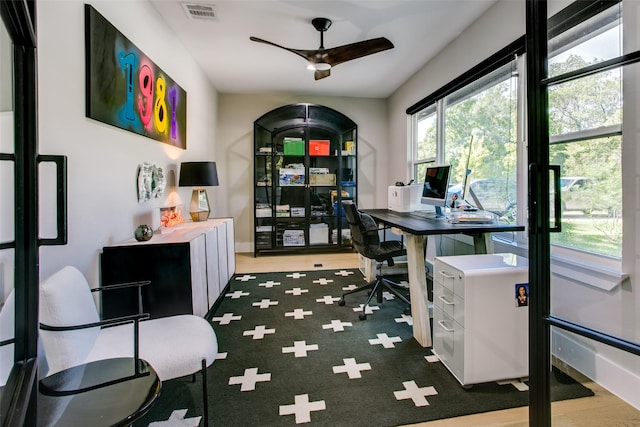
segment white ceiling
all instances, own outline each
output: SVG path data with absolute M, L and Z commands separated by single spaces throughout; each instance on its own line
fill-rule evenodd
M 386 98 L 491 6 L 497 0 L 353 0 L 349 1 L 305 0 L 276 1 L 272 0 L 219 0 L 190 2 L 179 0 L 150 0 L 200 65 L 220 93 L 286 93 L 360 97 Z M 395 48 L 341 64 L 333 68 L 329 77 L 315 82 L 312 71 L 306 69 L 306 61 L 294 54 L 275 47 L 250 41 L 251 35 L 286 47 L 300 49 L 317 49 L 320 44 L 320 35 L 310 23 L 314 17 L 326 17 L 334 22 L 324 37 L 324 47 L 329 48 L 377 37 L 386 37 L 394 44 Z M 185 11 L 182 3 L 212 5 L 216 16 L 213 20 L 193 19 Z

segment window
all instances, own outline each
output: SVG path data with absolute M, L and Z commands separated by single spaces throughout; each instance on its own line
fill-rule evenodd
M 493 212 L 504 221 L 515 224 L 517 211 L 517 148 L 518 144 L 517 119 L 518 82 L 517 61 L 512 53 L 504 65 L 495 65 L 460 87 L 437 99 L 414 114 L 413 174 L 417 182 L 423 181 L 427 163 L 451 164 L 452 168 L 449 195 L 457 194 L 458 199 L 464 198 L 469 203 L 481 209 Z
M 425 177 L 427 166 L 431 163 L 436 163 L 437 145 L 436 104 L 433 105 L 421 111 L 415 116 L 416 140 L 413 164 L 414 166 L 414 177 L 417 182 L 423 182 Z
M 551 233 L 551 243 L 555 246 L 619 258 L 622 250 L 622 181 L 621 169 L 622 119 L 622 66 L 568 80 L 549 87 L 550 164 L 561 165 L 562 233 Z M 620 56 L 622 51 L 621 5 L 612 7 L 549 40 L 549 76 L 559 76 Z

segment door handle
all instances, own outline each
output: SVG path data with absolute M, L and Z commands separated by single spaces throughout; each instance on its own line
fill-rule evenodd
M 45 162 L 51 162 L 55 164 L 56 168 L 56 197 L 57 215 L 56 222 L 57 234 L 55 238 L 45 238 L 39 239 L 39 245 L 43 246 L 52 245 L 63 245 L 67 243 L 68 230 L 67 229 L 67 157 L 60 155 L 38 155 L 37 160 L 38 164 Z
M 549 232 L 560 233 L 561 231 L 561 217 L 562 213 L 561 204 L 561 194 L 560 165 L 549 165 L 549 170 L 553 175 L 554 198 L 553 202 L 554 220 L 555 225 L 553 227 L 549 226 Z

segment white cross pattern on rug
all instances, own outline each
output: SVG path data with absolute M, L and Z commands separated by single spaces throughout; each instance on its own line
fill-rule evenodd
M 513 380 L 509 380 L 497 381 L 498 386 L 499 385 L 511 385 L 521 392 L 529 390 L 529 386 L 525 383 L 523 382 L 527 379 L 515 379 Z
M 167 421 L 160 421 L 152 422 L 147 426 L 151 427 L 195 427 L 199 426 L 202 417 L 200 416 L 188 418 L 184 418 L 187 412 L 187 409 L 182 409 L 178 410 L 174 410 Z
M 295 341 L 293 347 L 282 347 L 282 353 L 285 354 L 290 353 L 294 353 L 295 357 L 298 358 L 303 357 L 307 357 L 307 352 L 310 351 L 318 350 L 319 348 L 317 344 L 311 344 L 307 345 L 305 341 Z
M 231 321 L 237 320 L 241 320 L 242 316 L 240 315 L 233 315 L 233 313 L 225 313 L 223 316 L 219 317 L 212 317 L 211 321 L 216 323 L 216 321 L 220 322 L 220 325 L 226 325 L 230 324 Z
M 324 329 L 333 329 L 334 332 L 340 332 L 345 330 L 344 327 L 347 326 L 352 326 L 354 325 L 350 322 L 343 322 L 340 320 L 332 320 L 330 324 L 326 324 L 322 325 L 323 330 Z
M 285 313 L 285 317 L 292 317 L 297 320 L 304 319 L 306 315 L 311 315 L 314 313 L 311 311 L 306 311 L 302 308 L 298 308 L 293 311 L 294 312 L 289 312 Z
M 272 301 L 269 299 L 263 299 L 259 302 L 256 302 L 252 303 L 252 306 L 261 308 L 262 309 L 266 309 L 272 306 L 278 305 L 279 301 Z
M 274 286 L 278 286 L 282 283 L 269 280 L 263 283 L 260 283 L 257 285 L 263 287 L 268 288 L 273 288 Z
M 279 410 L 279 414 L 282 416 L 291 415 L 295 415 L 296 424 L 306 423 L 311 422 L 311 411 L 317 411 L 326 410 L 326 405 L 324 400 L 309 402 L 309 394 L 295 395 L 295 403 L 291 405 L 280 405 Z
M 242 376 L 238 376 L 230 377 L 228 384 L 231 385 L 236 385 L 241 384 L 240 391 L 254 391 L 256 387 L 256 382 L 264 382 L 271 381 L 271 373 L 258 374 L 258 368 L 247 368 Z
M 383 291 L 383 295 L 382 293 L 383 298 L 387 300 L 391 300 L 395 299 L 395 295 L 387 291 Z
M 385 333 L 380 333 L 382 334 L 377 334 L 377 338 L 373 339 L 369 339 L 370 345 L 374 345 L 381 344 L 385 348 L 395 348 L 395 343 L 403 341 L 400 337 L 396 336 L 394 337 L 390 337 Z
M 411 315 L 402 314 L 401 317 L 397 318 L 393 318 L 396 323 L 401 323 L 405 322 L 410 326 L 414 325 L 413 324 L 412 317 Z
M 319 280 L 314 280 L 313 283 L 316 283 L 322 285 L 326 285 L 330 283 L 333 283 L 333 281 L 332 279 L 322 278 L 317 279 Z
M 351 379 L 357 379 L 362 378 L 361 371 L 368 370 L 372 369 L 370 363 L 356 363 L 356 358 L 343 358 L 344 365 L 338 366 L 333 366 L 333 371 L 335 374 L 342 373 L 347 373 L 350 380 Z
M 227 358 L 228 352 L 220 352 L 216 355 L 215 360 L 225 360 Z
M 439 363 L 440 361 L 439 357 L 433 353 L 433 350 L 431 350 L 431 355 L 424 356 L 425 360 L 430 363 Z
M 294 288 L 293 289 L 284 291 L 287 294 L 291 294 L 295 296 L 299 296 L 303 294 L 304 293 L 308 293 L 309 291 L 308 289 Z
M 414 381 L 408 381 L 403 383 L 405 390 L 398 391 L 394 391 L 394 394 L 397 400 L 411 399 L 413 401 L 414 405 L 420 407 L 430 405 L 426 398 L 428 396 L 437 395 L 438 393 L 433 386 L 419 388 Z
M 228 297 L 232 299 L 238 299 L 244 296 L 248 296 L 251 294 L 249 293 L 238 290 L 231 293 L 229 293 L 225 294 L 225 297 Z
M 255 340 L 259 339 L 263 339 L 265 335 L 269 334 L 273 334 L 275 333 L 275 329 L 267 329 L 265 325 L 259 325 L 254 328 L 254 330 L 248 330 L 243 332 L 243 336 L 253 336 L 254 341 Z
M 373 311 L 380 310 L 380 307 L 376 306 L 371 306 L 367 305 L 365 310 L 365 314 L 373 314 Z M 354 312 L 362 312 L 364 304 L 360 304 L 359 307 L 353 309 Z
M 297 279 L 304 277 L 306 277 L 306 274 L 295 272 L 297 273 L 287 274 L 286 277 Z
M 335 275 L 340 276 L 346 277 L 354 274 L 354 272 L 352 271 L 341 270 L 334 273 Z
M 323 303 L 326 305 L 331 305 L 335 302 L 339 301 L 342 298 L 338 297 L 333 297 L 329 295 L 316 299 L 316 302 Z
M 342 290 L 346 291 L 350 291 L 356 289 L 358 286 L 355 284 L 350 284 L 350 285 L 343 287 L 342 286 Z
M 237 276 L 235 280 L 239 281 L 246 282 L 253 279 L 256 279 L 256 276 L 248 275 L 244 275 L 239 277 L 238 278 Z

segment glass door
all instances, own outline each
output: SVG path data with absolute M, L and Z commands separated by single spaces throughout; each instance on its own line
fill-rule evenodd
M 0 2 L 0 9 L 3 25 L 0 35 L 0 113 L 0 213 L 2 217 L 0 224 L 0 301 L 2 305 L 2 336 L 0 340 L 0 390 L 0 425 L 36 425 L 38 298 L 37 182 L 36 159 L 37 151 L 35 13 L 35 1 L 25 0 L 21 2 Z
M 635 125 L 638 104 L 635 93 L 639 58 L 636 26 L 638 7 L 631 2 L 575 2 L 547 21 L 547 1 L 531 1 L 527 1 L 527 47 L 529 172 L 530 344 L 530 425 L 545 426 L 552 424 L 551 401 L 558 398 L 555 385 L 566 374 L 576 380 L 632 403 L 635 393 L 624 395 L 637 370 L 639 354 L 637 309 L 640 299 L 630 277 L 635 276 L 637 227 L 633 219 L 637 204 L 636 186 Z M 627 410 L 633 413 L 633 407 L 620 402 Z M 623 228 L 631 233 L 624 233 L 629 243 L 623 242 Z M 623 188 L 635 189 L 629 195 Z M 628 6 L 636 10 L 623 10 Z

